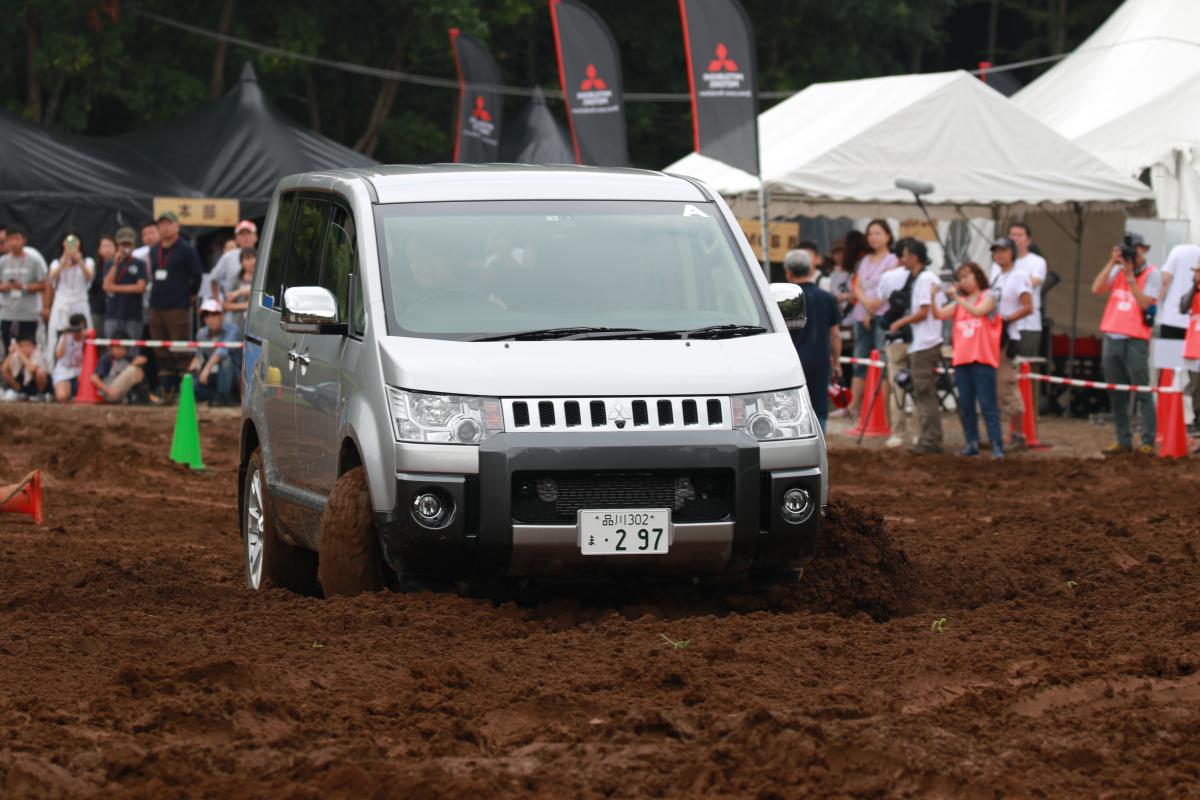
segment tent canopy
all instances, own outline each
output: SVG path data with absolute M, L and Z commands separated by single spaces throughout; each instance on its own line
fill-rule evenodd
M 139 163 L 146 174 L 171 177 L 192 188 L 192 196 L 238 198 L 245 216 L 263 215 L 277 180 L 289 174 L 324 169 L 375 165 L 377 161 L 302 127 L 297 126 L 263 94 L 251 65 L 246 63 L 236 86 L 218 101 L 181 118 L 115 138 L 114 143 L 129 160 Z
M 535 164 L 576 164 L 575 154 L 567 133 L 547 107 L 543 91 L 538 87 L 526 107 L 511 121 L 505 120 L 503 138 L 500 148 L 501 161 Z
M 1192 0 L 1128 0 L 1074 52 L 1014 97 L 1016 104 L 1130 176 L 1150 167 L 1160 217 L 1191 219 L 1191 238 L 1200 239 L 1200 88 L 1200 4 Z
M 1054 131 L 970 74 L 961 71 L 815 84 L 760 115 L 760 146 L 765 184 L 773 213 L 814 214 L 847 213 L 846 205 L 855 205 L 854 216 L 912 206 L 912 194 L 894 187 L 896 179 L 907 178 L 934 183 L 936 192 L 923 198 L 936 215 L 954 218 L 959 212 L 992 217 L 991 209 L 999 205 L 1013 211 L 1078 203 L 1113 206 L 1139 202 L 1151 196 L 1148 189 Z M 693 152 L 665 169 L 703 179 L 725 196 L 758 192 L 758 178 Z

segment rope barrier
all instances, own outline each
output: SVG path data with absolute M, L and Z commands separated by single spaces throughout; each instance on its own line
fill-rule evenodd
M 244 343 L 240 341 L 230 342 L 141 339 L 119 339 L 97 338 L 91 341 L 97 346 L 113 346 L 161 348 L 214 349 L 220 348 L 229 349 L 240 349 L 244 347 Z
M 1181 394 L 1184 389 L 1174 386 L 1142 386 L 1067 378 L 1037 373 L 1029 373 L 1028 378 L 1035 381 L 1076 387 L 1153 394 Z M 861 364 L 882 368 L 886 366 L 885 362 L 862 358 L 850 357 L 840 357 L 839 362 L 846 364 Z M 1045 359 L 1027 358 L 1029 359 L 1017 359 L 1017 363 L 1045 363 Z M 939 367 L 935 370 L 940 374 L 950 374 L 953 370 Z

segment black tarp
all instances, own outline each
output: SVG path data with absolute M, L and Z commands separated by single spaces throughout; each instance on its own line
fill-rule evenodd
M 33 245 L 51 258 L 59 252 L 61 239 L 69 230 L 80 234 L 89 253 L 93 252 L 99 236 L 126 224 L 136 227 L 151 216 L 154 196 L 238 198 L 242 217 L 263 217 L 274 185 L 285 175 L 313 170 L 374 165 L 378 162 L 307 129 L 297 126 L 262 93 L 252 68 L 247 63 L 236 86 L 217 102 L 176 120 L 116 137 L 91 138 L 48 131 L 0 109 L 0 221 L 21 223 L 30 231 Z
M 500 157 L 502 161 L 535 164 L 575 164 L 575 154 L 566 130 L 554 117 L 548 108 L 542 91 L 539 87 L 530 101 L 514 119 L 506 122 L 503 138 L 500 144 Z
M 190 187 L 197 196 L 239 199 L 242 217 L 263 217 L 275 184 L 285 175 L 316 170 L 368 166 L 379 162 L 305 128 L 296 125 L 263 94 L 251 65 L 246 63 L 236 86 L 213 104 L 174 120 L 115 138 L 113 143 L 131 163 L 140 164 L 144 173 L 169 176 Z
M 150 215 L 153 195 L 179 195 L 189 191 L 185 185 L 167 175 L 149 176 L 116 153 L 106 141 L 49 131 L 0 109 L 0 222 L 21 224 L 29 231 L 31 244 L 51 259 L 61 250 L 61 238 L 70 231 L 81 235 L 90 254 L 102 233 L 110 233 L 122 224 L 136 225 Z

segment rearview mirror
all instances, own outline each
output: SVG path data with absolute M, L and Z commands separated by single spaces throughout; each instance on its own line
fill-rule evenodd
M 281 322 L 281 327 L 286 331 L 298 333 L 331 334 L 345 334 L 347 327 L 345 323 L 338 320 L 338 309 L 336 300 L 330 291 L 322 287 L 312 286 L 290 287 L 285 290 Z
M 773 298 L 777 303 L 789 330 L 802 329 L 807 325 L 807 314 L 805 297 L 799 285 L 788 283 L 772 283 L 769 287 Z

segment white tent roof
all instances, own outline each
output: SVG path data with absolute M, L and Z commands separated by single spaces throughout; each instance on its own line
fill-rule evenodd
M 961 72 L 900 76 L 813 85 L 760 115 L 760 156 L 772 212 L 829 213 L 827 206 L 847 203 L 890 206 L 911 205 L 912 195 L 895 187 L 898 177 L 935 183 L 936 191 L 924 199 L 931 206 L 954 207 L 1059 205 L 1074 202 L 1100 204 L 1137 202 L 1151 196 L 1146 188 L 1051 129 L 976 78 Z M 758 191 L 758 178 L 693 152 L 665 169 L 702 179 L 726 196 Z
M 1180 145 L 1200 143 L 1200 25 L 1200 3 L 1195 0 L 1128 0 L 1090 37 L 1069 56 L 1016 95 L 1013 102 L 1064 135 L 1083 144 L 1121 169 L 1133 173 L 1153 164 Z
M 1134 176 L 1149 167 L 1160 217 L 1190 219 L 1190 239 L 1200 238 L 1200 4 L 1197 0 L 1128 0 L 1073 53 L 1013 98 L 1016 104 L 1126 173 Z

